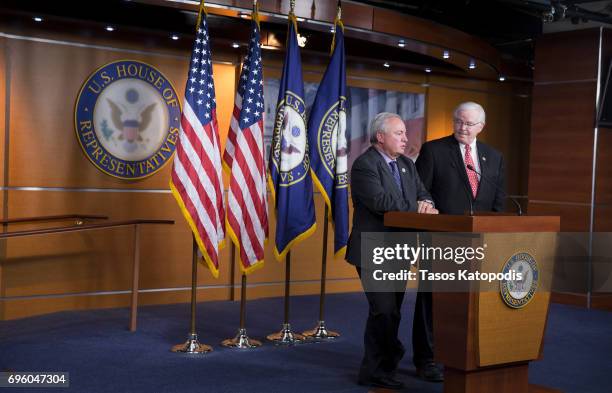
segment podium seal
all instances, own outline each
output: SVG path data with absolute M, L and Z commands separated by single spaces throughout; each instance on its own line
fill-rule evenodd
M 516 309 L 525 307 L 533 298 L 537 289 L 539 280 L 539 270 L 535 259 L 528 253 L 521 252 L 513 255 L 504 265 L 502 269 L 503 274 L 514 272 L 516 276 L 521 276 L 514 280 L 500 280 L 500 292 L 502 300 L 508 307 Z

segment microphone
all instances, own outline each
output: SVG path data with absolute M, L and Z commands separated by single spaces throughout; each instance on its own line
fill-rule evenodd
M 467 165 L 466 167 L 470 170 L 474 172 L 478 175 L 483 179 L 484 179 L 494 186 L 497 190 L 499 190 L 504 194 L 506 198 L 510 199 L 516 206 L 518 211 L 518 216 L 522 216 L 523 215 L 521 206 L 520 205 L 517 200 L 509 195 L 500 187 L 494 182 L 490 179 L 484 176 L 479 172 L 471 165 Z
M 469 205 L 470 210 L 469 211 L 469 216 L 474 216 L 473 202 L 473 198 L 470 190 L 468 190 L 467 186 L 466 186 L 464 181 L 461 181 L 461 183 L 465 186 L 463 187 L 466 194 Z M 456 167 L 453 162 L 451 162 L 451 166 L 456 169 Z

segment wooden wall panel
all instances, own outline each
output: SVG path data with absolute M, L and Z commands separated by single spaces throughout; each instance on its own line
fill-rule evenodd
M 191 276 L 191 234 L 173 197 L 168 193 L 149 193 L 93 192 L 11 191 L 9 198 L 9 210 L 11 216 L 59 214 L 70 209 L 76 213 L 107 214 L 113 220 L 120 220 L 142 218 L 175 220 L 176 225 L 143 226 L 141 232 L 141 288 L 150 288 L 190 286 Z M 125 279 L 128 285 L 131 279 L 131 259 L 133 254 L 132 231 L 119 228 L 76 234 L 62 234 L 11 240 L 9 246 L 9 259 L 35 259 L 39 261 L 47 257 L 58 263 L 72 263 L 69 258 L 64 258 L 63 253 L 76 256 L 76 262 L 85 261 L 95 265 L 100 262 L 128 265 L 125 275 L 118 273 L 116 280 Z M 218 283 L 209 273 L 201 269 L 199 281 L 201 285 Z M 222 266 L 220 270 L 220 280 L 227 280 L 228 269 Z M 116 285 L 111 273 L 101 285 Z M 226 249 L 221 257 L 224 262 L 229 255 Z M 107 288 L 107 290 L 120 289 L 119 287 Z M 68 266 L 65 270 L 69 272 L 72 267 Z M 13 279 L 7 276 L 7 280 Z
M 596 84 L 588 81 L 583 83 L 569 83 L 549 85 L 535 85 L 533 93 L 533 101 L 529 187 L 529 199 L 541 200 L 590 203 L 591 193 L 595 104 Z
M 598 136 L 597 158 L 596 169 L 596 183 L 595 202 L 597 205 L 602 204 L 612 205 L 612 128 L 600 128 Z
M 549 34 L 542 35 L 537 41 L 535 51 L 535 60 L 534 79 L 535 83 L 586 80 L 597 80 L 597 63 L 599 47 L 599 28 Z
M 594 226 L 593 230 L 596 232 L 612 232 L 612 204 L 596 204 L 594 209 L 594 213 L 595 217 L 594 220 Z
M 527 211 L 529 215 L 555 215 L 561 217 L 561 231 L 566 232 L 584 232 L 589 230 L 589 223 L 590 207 L 586 204 L 575 205 L 567 204 L 541 203 L 530 200 Z
M 128 188 L 167 188 L 171 166 L 167 165 L 158 173 L 148 178 L 130 183 L 105 175 L 92 165 L 82 151 L 74 132 L 74 105 L 82 84 L 92 72 L 106 63 L 127 58 L 142 61 L 156 67 L 173 83 L 179 97 L 183 96 L 188 60 L 159 56 L 153 53 L 149 56 L 120 53 L 95 49 L 12 40 L 9 48 L 16 55 L 11 58 L 12 76 L 11 115 L 11 142 L 9 160 L 9 185 L 16 186 Z M 228 86 L 217 90 L 217 109 L 220 133 L 226 136 L 233 104 L 235 85 L 235 67 L 231 65 L 213 64 L 217 86 Z M 45 59 L 45 67 L 39 67 L 33 59 Z M 52 98 L 40 91 L 55 92 Z

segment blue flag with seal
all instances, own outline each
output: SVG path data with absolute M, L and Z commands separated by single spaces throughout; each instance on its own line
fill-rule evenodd
M 313 195 L 313 186 L 311 178 L 306 129 L 306 108 L 304 96 L 301 61 L 297 39 L 297 22 L 294 14 L 290 12 L 287 43 L 287 50 L 279 90 L 269 163 L 269 182 L 276 210 L 276 229 L 274 255 L 278 261 L 282 261 L 292 247 L 312 234 L 316 228 L 316 222 Z
M 343 25 L 339 16 L 335 22 L 335 30 L 330 61 L 317 92 L 308 123 L 308 136 L 310 149 L 311 169 L 314 183 L 320 191 L 331 213 L 331 217 L 334 228 L 334 248 L 336 257 L 344 254 L 348 238 L 348 217 L 349 213 L 348 202 L 348 139 L 346 133 L 346 81 L 344 47 Z

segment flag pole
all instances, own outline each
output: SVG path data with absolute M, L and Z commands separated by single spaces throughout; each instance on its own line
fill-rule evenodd
M 290 323 L 290 281 L 291 271 L 290 273 L 291 261 L 291 252 L 289 251 L 286 256 L 285 263 L 286 267 L 285 282 L 284 309 L 284 322 L 281 331 L 268 335 L 267 339 L 274 342 L 277 345 L 291 345 L 299 343 L 304 340 L 304 336 L 293 332 Z
M 319 320 L 314 329 L 303 332 L 303 335 L 309 340 L 320 341 L 333 340 L 341 335 L 337 332 L 328 330 L 325 324 L 324 315 L 324 307 L 326 291 L 326 274 L 327 260 L 328 232 L 330 208 L 327 197 L 325 203 L 324 223 L 323 242 L 322 257 L 320 302 L 319 313 Z M 333 56 L 336 39 L 336 32 L 338 28 L 342 28 L 341 19 L 341 0 L 338 0 L 336 18 L 334 22 L 334 33 L 330 53 Z
M 295 167 L 283 169 L 282 160 L 287 160 L 281 153 L 281 145 L 285 143 L 283 133 L 288 132 L 295 137 L 306 136 L 305 107 L 303 100 L 303 86 L 301 62 L 297 40 L 297 22 L 294 11 L 295 5 L 295 0 L 291 0 L 288 21 L 287 47 L 283 72 L 279 89 L 279 98 L 273 135 L 273 148 L 270 153 L 270 186 L 277 209 L 277 223 L 275 257 L 280 262 L 285 257 L 285 278 L 284 319 L 282 328 L 279 332 L 268 335 L 267 339 L 278 345 L 293 345 L 304 340 L 303 336 L 292 331 L 289 321 L 290 306 L 291 248 L 296 244 L 312 234 L 316 227 L 316 219 L 312 194 L 312 184 L 308 178 L 309 172 L 309 162 L 305 160 L 305 155 L 299 157 L 305 165 L 306 172 L 300 173 L 296 172 L 296 176 L 302 176 L 292 185 L 286 181 L 289 177 L 283 178 L 282 172 L 292 174 L 291 169 Z M 305 207 L 304 211 L 312 223 L 309 227 L 304 227 L 301 219 L 296 221 L 297 211 L 288 211 L 286 207 L 297 201 L 302 201 L 303 200 Z M 299 139 L 300 143 L 304 143 L 297 152 L 307 154 L 307 138 Z M 296 201 L 289 201 L 292 196 Z M 286 239 L 285 236 L 287 230 L 289 235 Z M 284 201 L 279 205 L 279 199 Z M 295 120 L 290 119 L 295 115 Z M 285 154 L 291 154 L 290 150 Z M 281 245 L 280 250 L 276 248 Z
M 241 295 L 239 331 L 234 338 L 224 340 L 221 344 L 225 347 L 243 349 L 249 349 L 256 348 L 262 345 L 260 341 L 249 338 L 245 327 L 246 311 L 246 296 L 247 278 L 244 272 L 242 274 Z M 235 246 L 232 242 L 232 263 L 234 263 L 235 257 Z
M 333 340 L 341 335 L 337 332 L 328 330 L 325 323 L 324 316 L 324 307 L 326 291 L 326 275 L 327 257 L 328 235 L 328 227 L 329 207 L 325 203 L 324 225 L 322 259 L 321 282 L 320 299 L 319 316 L 319 320 L 315 328 L 301 333 L 309 340 L 320 341 Z
M 191 316 L 191 327 L 187 342 L 173 346 L 171 350 L 178 353 L 207 353 L 212 351 L 212 347 L 199 342 L 196 330 L 196 324 L 195 320 L 196 316 L 196 302 L 197 280 L 198 248 L 194 235 L 193 239 L 192 254 L 192 271 Z

